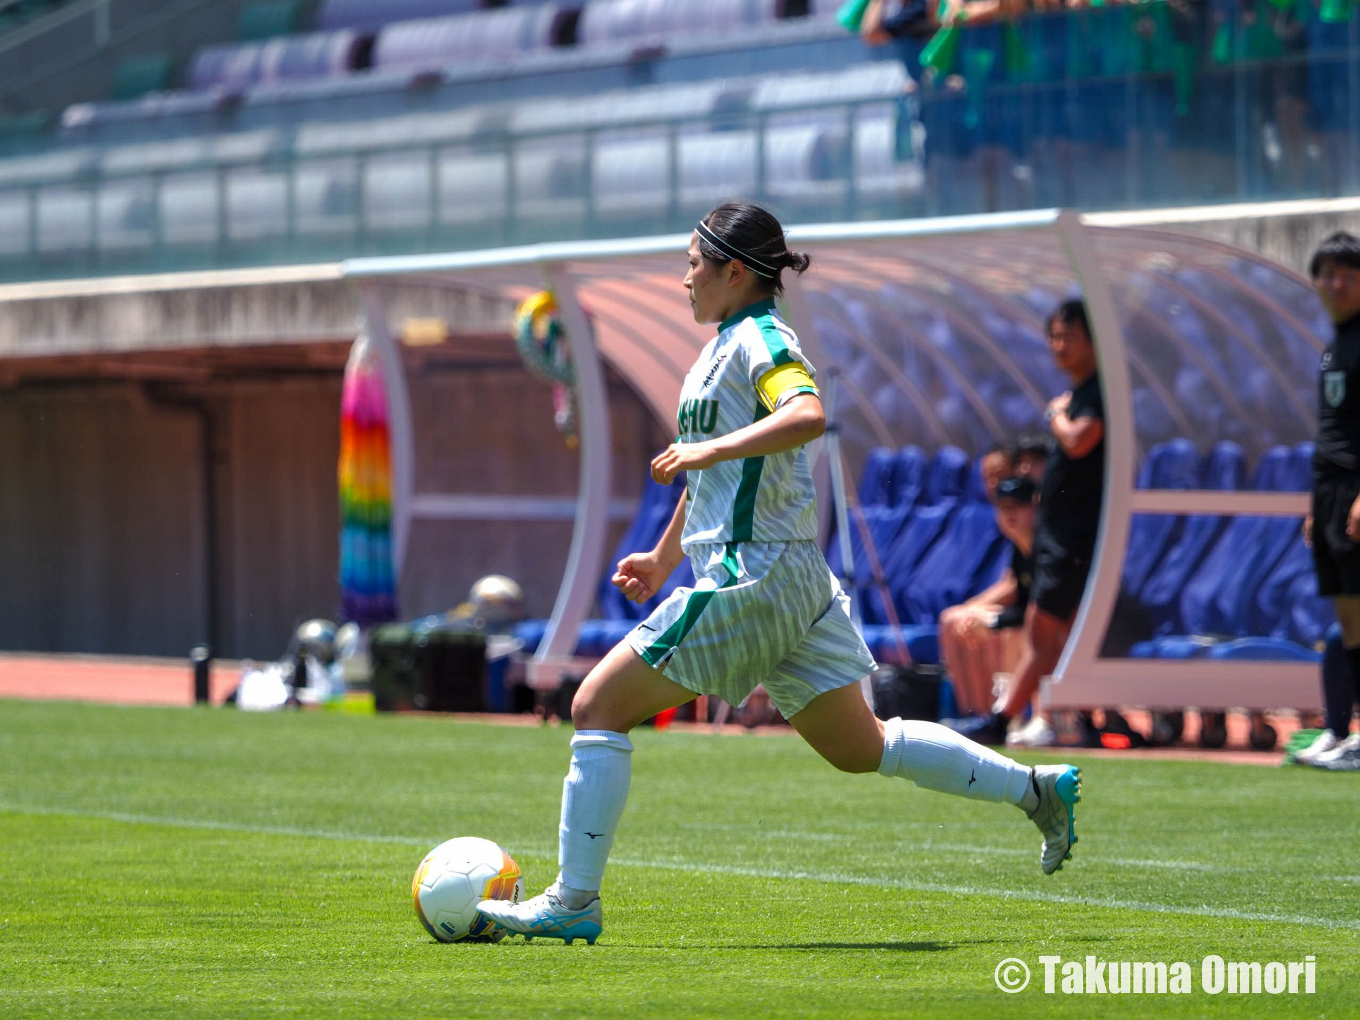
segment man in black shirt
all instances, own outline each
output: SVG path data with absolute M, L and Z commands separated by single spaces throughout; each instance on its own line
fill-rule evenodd
M 1311 545 L 1320 595 L 1333 598 L 1353 678 L 1360 677 L 1360 239 L 1342 231 L 1327 238 L 1314 255 L 1309 269 L 1314 288 L 1336 327 L 1335 341 L 1324 350 L 1320 366 L 1318 430 L 1313 463 L 1314 483 L 1312 509 L 1304 524 L 1304 540 Z M 1360 769 L 1360 735 L 1349 737 L 1350 712 L 1341 719 L 1331 719 L 1332 726 L 1296 759 L 1336 769 Z
M 960 724 L 959 729 L 980 743 L 1003 744 L 1009 721 L 1023 711 L 1039 687 L 1040 680 L 1057 666 L 1085 587 L 1095 547 L 1103 495 L 1104 471 L 1104 430 L 1103 407 L 1094 347 L 1084 306 L 1080 300 L 1068 300 L 1051 314 L 1047 323 L 1048 344 L 1056 364 L 1071 378 L 1074 389 L 1051 400 L 1045 416 L 1055 441 L 1042 479 L 1033 557 L 1034 573 L 1025 623 L 1025 644 L 1011 687 L 999 709 L 982 719 Z

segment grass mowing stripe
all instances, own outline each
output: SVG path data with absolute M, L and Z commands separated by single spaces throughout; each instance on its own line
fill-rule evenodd
M 1102 855 L 1098 858 L 1102 864 L 1131 868 L 1142 868 L 1215 873 L 1253 874 L 1253 869 L 1206 862 L 1170 859 L 1161 860 L 1155 859 L 1113 857 Z M 1006 847 L 925 840 L 915 846 L 920 851 L 932 850 L 1006 857 L 1032 857 L 1032 851 Z M 822 842 L 854 841 L 856 845 L 872 847 L 875 842 L 852 833 L 833 833 L 809 831 L 765 829 L 760 831 L 761 837 Z M 710 831 L 714 829 L 749 832 L 750 825 L 712 823 L 677 823 L 682 828 Z M 1319 882 L 1360 883 L 1360 875 L 1314 875 L 1314 879 Z
M 1033 902 L 1082 905 L 1114 910 L 1126 910 L 1253 921 L 1360 931 L 1360 920 L 1304 916 L 1212 906 L 1189 907 L 1114 898 L 1099 898 L 1005 888 L 923 882 L 907 879 L 788 869 L 753 868 L 676 859 L 649 860 L 616 856 L 610 860 L 615 866 L 679 871 L 696 874 L 708 873 L 773 880 L 802 881 L 874 887 L 916 892 L 1021 899 Z M 440 836 L 422 837 L 356 833 L 277 826 L 256 826 L 219 821 L 64 808 L 47 805 L 22 805 L 0 801 L 0 812 L 90 818 L 127 823 L 253 834 L 429 847 L 442 841 Z M 541 848 L 516 850 L 523 855 L 551 859 L 555 852 Z

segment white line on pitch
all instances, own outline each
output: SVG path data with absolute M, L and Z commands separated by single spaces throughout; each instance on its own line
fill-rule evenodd
M 957 895 L 978 895 L 1040 902 L 1092 906 L 1105 909 L 1128 910 L 1279 923 L 1339 929 L 1360 930 L 1360 920 L 1314 917 L 1208 906 L 1181 906 L 1113 898 L 1098 898 L 1002 888 L 922 882 L 909 879 L 772 868 L 752 868 L 669 859 L 654 860 L 613 857 L 616 866 L 679 871 L 698 874 L 711 873 L 776 880 L 795 880 Z M 17 813 L 85 818 L 203 830 L 426 847 L 442 842 L 442 836 L 421 837 L 369 834 L 279 826 L 265 826 L 216 821 L 0 802 L 0 811 Z M 533 849 L 517 848 L 518 854 L 552 858 L 556 852 L 540 846 Z

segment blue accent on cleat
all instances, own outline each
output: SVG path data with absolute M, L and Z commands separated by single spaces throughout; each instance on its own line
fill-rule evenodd
M 1081 768 L 1068 765 L 1038 766 L 1034 771 L 1034 784 L 1040 798 L 1038 806 L 1030 816 L 1044 836 L 1041 858 L 1041 868 L 1048 875 L 1062 869 L 1063 862 L 1072 858 L 1071 850 L 1078 840 L 1075 831 L 1075 804 L 1081 800 Z
M 580 937 L 592 946 L 602 931 L 602 913 L 598 896 L 584 908 L 572 909 L 563 904 L 552 889 L 543 894 L 520 904 L 496 900 L 481 901 L 478 909 L 509 933 L 524 935 L 527 942 L 535 937 L 560 938 L 569 945 Z

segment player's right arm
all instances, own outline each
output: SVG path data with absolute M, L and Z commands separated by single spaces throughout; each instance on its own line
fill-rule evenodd
M 1018 586 L 1016 578 L 1012 570 L 1008 566 L 994 583 L 974 597 L 962 604 L 969 607 L 976 605 L 1008 607 L 1014 603 L 1018 595 Z
M 620 561 L 612 581 L 631 602 L 640 603 L 647 601 L 659 590 L 669 575 L 679 564 L 684 555 L 680 544 L 685 526 L 687 496 L 682 493 L 670 522 L 657 545 L 649 552 L 631 554 Z

